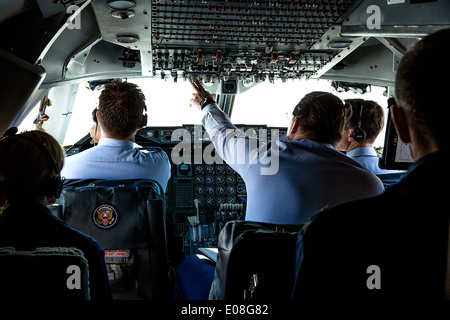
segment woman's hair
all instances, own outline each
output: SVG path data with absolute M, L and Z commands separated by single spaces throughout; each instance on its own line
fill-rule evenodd
M 333 144 L 337 143 L 341 138 L 347 111 L 341 99 L 330 93 L 315 91 L 304 96 L 297 105 L 292 114 L 299 119 L 299 124 L 302 131 L 307 134 L 310 139 Z
M 22 133 L 16 136 L 9 136 L 0 140 L 0 215 L 11 204 L 18 202 L 34 202 L 38 196 L 45 196 L 45 187 L 49 180 L 58 175 L 54 164 L 50 156 L 44 153 L 46 150 L 53 158 L 57 165 L 59 170 L 61 170 L 64 162 L 65 153 L 58 141 L 46 132 L 34 130 Z M 20 137 L 21 136 L 28 137 L 28 139 Z M 38 145 L 40 142 L 42 146 Z

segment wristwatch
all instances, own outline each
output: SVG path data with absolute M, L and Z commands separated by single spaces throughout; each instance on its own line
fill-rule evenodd
M 215 101 L 207 98 L 205 98 L 200 102 L 199 106 L 200 105 L 201 110 L 203 110 L 203 108 L 212 103 L 215 103 Z

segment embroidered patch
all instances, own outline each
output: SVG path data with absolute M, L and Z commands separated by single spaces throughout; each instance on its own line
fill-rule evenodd
M 103 204 L 99 206 L 93 211 L 92 218 L 93 221 L 96 226 L 102 229 L 110 229 L 117 225 L 119 218 L 119 213 L 117 209 L 113 206 L 108 204 Z

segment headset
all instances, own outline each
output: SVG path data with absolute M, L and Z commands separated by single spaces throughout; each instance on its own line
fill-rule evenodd
M 148 106 L 144 105 L 144 109 L 143 116 L 142 120 L 139 126 L 141 128 L 146 126 L 147 124 L 148 119 L 147 112 L 147 107 Z M 95 123 L 98 124 L 97 116 L 96 116 L 98 109 L 99 108 L 95 108 L 92 112 L 92 118 Z
M 362 121 L 363 105 L 361 105 L 360 113 L 358 122 L 357 126 L 353 132 L 351 136 L 356 142 L 361 143 L 366 137 L 366 131 L 362 128 L 361 123 Z
M 34 145 L 39 148 L 48 160 L 52 165 L 57 175 L 51 178 L 44 184 L 43 191 L 45 195 L 51 198 L 54 197 L 59 198 L 62 192 L 64 182 L 65 178 L 61 178 L 60 169 L 56 161 L 53 156 L 48 149 L 45 144 L 33 138 L 23 135 L 16 135 L 17 131 L 18 131 L 16 127 L 12 127 L 6 131 L 2 138 L 15 137 L 26 140 Z
M 94 146 L 96 145 L 97 141 L 95 141 L 95 138 L 97 134 L 98 125 L 97 114 L 98 108 L 95 108 L 92 112 L 92 119 L 96 125 L 94 136 Z M 148 106 L 144 105 L 144 111 L 142 120 L 139 126 L 141 128 L 146 126 L 147 124 L 148 117 L 147 114 L 147 107 Z

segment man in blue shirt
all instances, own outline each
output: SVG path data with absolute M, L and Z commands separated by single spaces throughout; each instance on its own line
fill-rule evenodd
M 337 147 L 337 149 L 345 152 L 347 156 L 361 164 L 379 177 L 383 181 L 383 177 L 387 177 L 386 184 L 388 179 L 391 185 L 393 172 L 399 182 L 404 171 L 382 169 L 379 166 L 379 158 L 374 148 L 374 143 L 383 128 L 385 121 L 385 115 L 381 106 L 375 102 L 361 99 L 348 99 L 344 101 L 351 106 L 352 110 L 351 116 L 346 123 L 342 138 Z
M 145 125 L 146 119 L 144 114 L 146 110 L 145 97 L 137 85 L 119 80 L 113 80 L 105 86 L 99 98 L 99 107 L 96 113 L 96 118 L 101 131 L 101 137 L 97 146 L 66 158 L 62 175 L 67 179 L 152 179 L 158 182 L 165 191 L 171 175 L 171 166 L 167 155 L 163 150 L 150 152 L 141 150 L 135 147 L 134 140 L 137 132 L 141 126 Z
M 278 140 L 267 143 L 247 137 L 233 125 L 227 115 L 219 109 L 212 95 L 203 89 L 198 79 L 193 85 L 196 91 L 191 104 L 204 111 L 203 125 L 210 136 L 216 150 L 223 160 L 242 176 L 246 183 L 248 200 L 246 214 L 246 220 L 280 224 L 304 224 L 311 215 L 326 206 L 332 206 L 348 201 L 377 195 L 383 192 L 384 188 L 380 180 L 364 167 L 335 149 L 340 140 L 347 113 L 342 101 L 332 94 L 323 92 L 313 92 L 305 96 L 294 109 L 292 120 L 287 137 L 282 137 Z
M 352 200 L 378 195 L 384 191 L 384 186 L 376 176 L 364 167 L 335 149 L 340 139 L 346 119 L 347 111 L 342 101 L 334 95 L 324 92 L 313 92 L 305 96 L 294 109 L 293 116 L 287 137 L 282 137 L 269 143 L 248 137 L 234 126 L 226 114 L 219 109 L 212 95 L 206 91 L 198 79 L 192 85 L 195 91 L 190 104 L 204 111 L 203 125 L 208 133 L 220 157 L 238 173 L 243 177 L 247 188 L 247 197 L 246 220 L 278 224 L 303 224 L 316 212 L 326 206 L 332 206 Z M 214 266 L 194 256 L 190 256 L 182 261 L 178 269 L 176 288 L 176 297 L 189 300 L 208 298 L 208 294 L 214 275 Z

